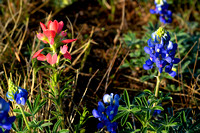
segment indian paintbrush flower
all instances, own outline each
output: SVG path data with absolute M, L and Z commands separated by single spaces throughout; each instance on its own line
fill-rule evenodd
M 66 59 L 67 59 L 71 60 L 71 56 L 69 52 L 68 51 L 68 46 L 67 45 L 63 45 L 63 48 L 61 45 L 60 50 L 60 51 Z
M 46 56 L 47 62 L 52 65 L 56 63 L 57 61 L 57 54 L 56 53 L 52 56 L 49 52 Z
M 156 7 L 154 8 L 156 9 L 150 9 L 150 13 L 153 14 L 159 14 L 160 16 L 159 18 L 161 22 L 165 24 L 166 23 L 171 23 L 172 21 L 172 13 L 169 9 L 168 11 L 168 6 L 169 6 L 166 0 L 155 0 L 155 2 L 154 2 Z
M 103 98 L 104 103 L 109 106 L 105 107 L 103 103 L 102 102 L 98 102 L 98 106 L 96 111 L 96 109 L 93 109 L 92 113 L 95 118 L 99 118 L 97 119 L 101 122 L 99 124 L 98 122 L 97 128 L 99 129 L 104 127 L 105 126 L 106 126 L 108 131 L 112 133 L 116 133 L 117 126 L 117 122 L 111 122 L 116 115 L 118 111 L 119 103 L 119 95 L 116 94 L 115 96 L 111 92 L 110 96 L 109 94 L 105 94 Z M 113 95 L 114 97 L 114 98 L 113 99 Z
M 68 49 L 67 45 L 62 46 L 63 44 L 67 44 L 75 41 L 78 39 L 64 39 L 67 35 L 66 29 L 65 31 L 62 31 L 62 29 L 64 25 L 63 21 L 57 22 L 59 21 L 55 20 L 53 21 L 49 21 L 47 25 L 47 26 L 41 22 L 40 21 L 40 25 L 42 29 L 43 33 L 37 33 L 37 38 L 45 43 L 49 43 L 50 48 L 44 48 L 39 50 L 34 54 L 32 58 L 37 58 L 37 60 L 42 61 L 47 61 L 50 65 L 54 65 L 54 64 L 59 62 L 60 56 L 62 55 L 67 59 L 71 60 L 71 56 L 69 52 L 66 50 Z M 47 55 L 45 55 L 41 53 L 44 49 L 48 51 Z M 57 50 L 60 46 L 60 52 L 57 51 Z
M 37 60 L 44 61 L 46 61 L 46 56 L 43 54 L 40 53 L 44 50 L 42 49 L 39 50 L 34 54 L 32 58 L 37 58 Z
M 176 51 L 178 46 L 177 44 L 170 41 L 170 37 L 168 32 L 166 31 L 161 27 L 156 31 L 157 32 L 152 33 L 152 38 L 147 41 L 149 47 L 145 46 L 144 49 L 146 53 L 150 55 L 150 57 L 145 63 L 142 67 L 146 70 L 152 69 L 153 67 L 154 62 L 160 73 L 164 72 L 163 71 L 164 68 L 165 72 L 169 73 L 169 75 L 173 77 L 176 76 L 176 72 L 174 67 L 173 69 L 173 65 L 176 64 L 177 64 L 181 61 L 180 60 L 179 58 L 175 58 Z

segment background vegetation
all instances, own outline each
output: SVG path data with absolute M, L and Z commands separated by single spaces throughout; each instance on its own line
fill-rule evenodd
M 64 88 L 67 88 L 63 97 L 62 103 L 65 113 L 67 122 L 66 128 L 73 132 L 93 132 L 97 131 L 96 126 L 98 122 L 95 118 L 90 118 L 92 114 L 92 110 L 97 107 L 98 101 L 102 99 L 104 94 L 111 93 L 123 95 L 124 89 L 128 91 L 130 99 L 134 102 L 134 96 L 140 95 L 143 90 L 148 89 L 153 92 L 156 82 L 155 74 L 157 70 L 145 70 L 141 67 L 148 58 L 143 49 L 151 35 L 161 24 L 157 15 L 150 14 L 149 10 L 155 8 L 154 0 L 60 0 L 56 1 L 52 0 L 0 0 L 0 68 L 0 96 L 6 99 L 6 93 L 8 89 L 8 78 L 11 77 L 13 82 L 17 85 L 27 89 L 30 106 L 25 106 L 25 110 L 29 119 L 37 126 L 41 128 L 35 131 L 44 132 L 48 130 L 59 131 L 60 127 L 54 125 L 57 121 L 53 119 L 55 108 L 50 101 L 44 101 L 47 95 L 45 91 L 48 91 L 48 79 L 51 74 L 49 70 L 41 67 L 43 63 L 33 61 L 32 56 L 38 49 L 46 46 L 36 38 L 36 33 L 40 31 L 39 21 L 45 23 L 49 20 L 56 20 L 65 22 L 64 28 L 68 34 L 67 38 L 77 38 L 77 41 L 68 45 L 72 56 L 72 61 L 62 66 L 64 68 L 60 78 L 63 82 L 59 84 Z M 195 121 L 198 122 L 199 114 L 199 97 L 200 93 L 199 80 L 200 69 L 199 56 L 200 19 L 199 15 L 200 11 L 200 1 L 196 0 L 168 0 L 169 8 L 173 13 L 173 23 L 164 26 L 169 31 L 172 41 L 178 43 L 178 53 L 176 56 L 181 59 L 180 63 L 176 66 L 178 70 L 178 76 L 171 78 L 168 74 L 164 74 L 160 85 L 160 89 L 164 95 L 169 93 L 173 100 L 169 100 L 163 103 L 162 107 L 172 113 L 171 119 L 178 112 L 182 110 L 186 110 L 186 116 L 178 113 L 177 116 L 182 115 L 183 121 L 187 118 L 185 129 L 192 129 L 189 125 Z M 14 122 L 19 128 L 15 130 L 21 131 L 24 127 L 22 119 L 22 123 Z M 43 125 L 49 117 L 54 124 Z M 141 124 L 136 120 L 136 127 Z M 18 110 L 14 110 L 14 113 L 19 114 Z M 128 113 L 127 118 L 132 118 Z M 123 121 L 122 124 L 118 129 L 122 129 Z M 31 105 L 32 111 L 30 110 Z

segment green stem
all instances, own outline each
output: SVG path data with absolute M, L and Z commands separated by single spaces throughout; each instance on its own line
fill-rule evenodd
M 30 128 L 27 121 L 26 117 L 24 113 L 24 110 L 23 110 L 21 105 L 19 105 L 20 110 L 22 114 L 24 120 L 27 128 L 28 130 L 29 132 L 30 130 Z
M 56 99 L 59 99 L 54 101 L 58 102 L 54 104 L 58 105 L 57 110 L 58 108 L 58 113 L 59 111 L 62 117 L 62 120 L 61 125 L 63 130 L 65 128 L 64 119 L 64 115 L 63 111 L 62 100 L 60 96 L 59 98 L 60 94 L 60 89 L 58 79 L 58 72 L 53 70 L 53 80 L 52 78 L 53 82 L 52 80 L 52 85 L 54 93 Z M 55 65 L 54 67 L 56 67 Z
M 58 102 L 55 104 L 58 105 L 58 110 L 61 114 L 62 116 L 62 120 L 61 125 L 63 130 L 65 128 L 64 119 L 64 115 L 63 111 L 62 100 L 59 96 L 60 96 L 60 89 L 58 79 L 58 74 L 57 69 L 55 70 L 53 70 L 53 75 L 52 79 L 53 81 L 51 82 L 55 97 L 56 97 L 56 100 L 54 101 Z M 56 52 L 57 54 L 56 46 L 57 48 L 57 44 L 55 43 L 51 46 L 53 50 L 53 56 Z M 59 64 L 59 62 L 61 54 L 59 52 L 57 59 L 57 60 L 56 64 L 54 64 L 55 65 L 51 65 L 55 68 L 56 68 L 56 65 L 57 64 L 58 66 Z
M 156 77 L 157 79 L 156 87 L 155 90 L 156 88 L 155 93 L 155 97 L 158 97 L 158 94 L 160 82 L 160 72 L 158 70 L 158 76 Z

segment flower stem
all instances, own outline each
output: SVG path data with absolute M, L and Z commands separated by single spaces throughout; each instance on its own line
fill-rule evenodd
M 19 105 L 20 110 L 22 114 L 24 120 L 27 128 L 28 130 L 29 132 L 30 130 L 30 128 L 27 121 L 26 117 L 24 113 L 24 110 L 23 110 L 21 105 Z
M 158 70 L 158 74 L 157 78 L 156 76 L 157 80 L 155 91 L 155 97 L 158 97 L 158 94 L 160 82 L 160 72 Z

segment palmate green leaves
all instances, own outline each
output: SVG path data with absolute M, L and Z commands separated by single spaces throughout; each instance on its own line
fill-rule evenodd
M 146 89 L 146 90 L 134 98 L 133 102 L 130 102 L 129 96 L 127 91 L 125 90 L 122 97 L 122 101 L 124 102 L 124 106 L 119 106 L 118 111 L 118 113 L 113 120 L 113 121 L 120 120 L 120 123 L 122 127 L 126 126 L 125 130 L 123 130 L 124 132 L 128 131 L 130 132 L 134 132 L 134 129 L 132 128 L 132 124 L 130 124 L 130 121 L 134 121 L 138 120 L 141 124 L 142 126 L 136 129 L 135 132 L 139 131 L 143 132 L 154 131 L 158 131 L 158 128 L 161 126 L 155 126 L 155 116 L 153 116 L 153 114 L 155 110 L 159 110 L 164 111 L 164 108 L 159 104 L 164 100 L 168 100 L 172 98 L 168 95 L 170 94 L 165 95 L 164 96 L 162 92 L 159 93 L 159 98 L 155 97 L 153 93 L 149 90 Z M 173 116 L 175 117 L 170 117 L 170 118 L 166 123 L 162 121 L 159 122 L 161 123 L 167 127 L 172 126 L 174 126 L 178 124 L 175 120 L 180 116 Z M 161 132 L 161 130 L 164 131 L 163 129 L 159 129 Z M 163 117 L 161 116 L 159 115 L 159 117 Z M 159 125 L 159 124 L 160 123 L 156 124 Z
M 119 106 L 118 110 L 118 114 L 114 117 L 113 121 L 116 121 L 118 119 L 122 119 L 120 120 L 121 126 L 124 126 L 127 121 L 128 118 L 131 113 L 133 114 L 141 110 L 141 109 L 132 105 L 131 105 L 128 93 L 125 89 L 123 96 L 122 97 L 125 104 L 125 106 Z
M 136 34 L 132 32 L 129 31 L 126 35 L 125 33 L 123 37 L 125 37 L 123 39 L 127 46 L 133 48 L 137 45 L 142 44 L 140 43 L 144 43 L 143 40 L 138 39 L 136 38 Z

